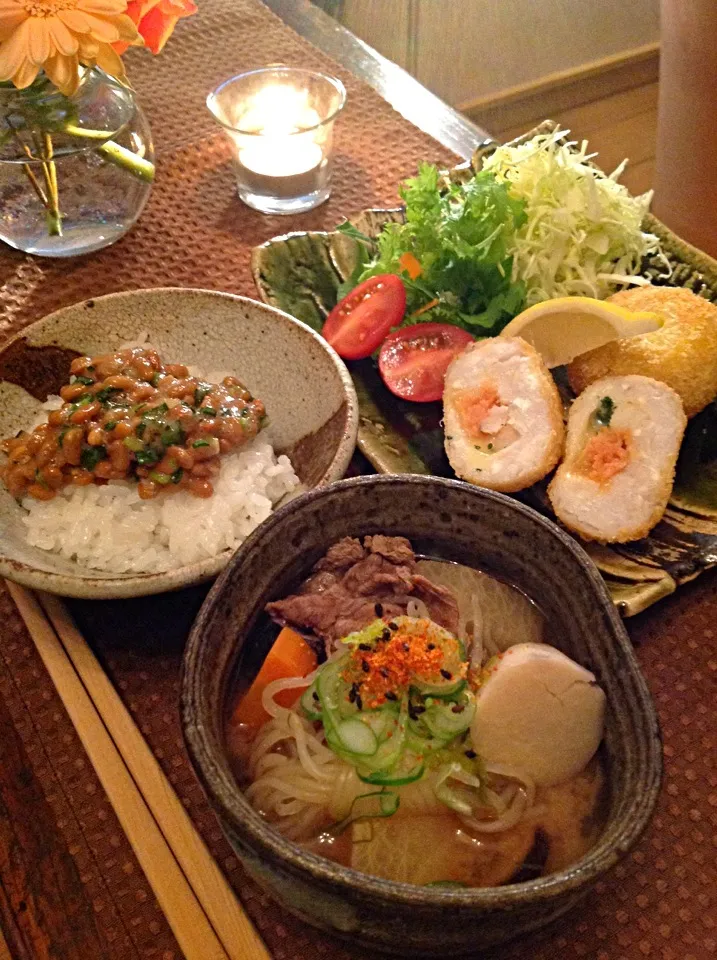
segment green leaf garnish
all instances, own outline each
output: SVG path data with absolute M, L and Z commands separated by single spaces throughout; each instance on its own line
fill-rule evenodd
M 350 278 L 352 287 L 371 276 L 388 273 L 401 276 L 407 293 L 406 324 L 426 321 L 452 323 L 480 336 L 495 335 L 524 307 L 525 284 L 511 281 L 512 261 L 509 253 L 516 231 L 526 220 L 525 203 L 511 195 L 509 184 L 499 181 L 492 173 L 480 172 L 467 182 L 445 186 L 436 167 L 422 163 L 416 177 L 406 181 L 400 192 L 406 206 L 406 223 L 387 223 L 376 242 L 378 253 L 358 276 Z M 410 252 L 421 265 L 421 275 L 412 281 L 401 268 L 400 257 Z M 410 316 L 435 299 L 439 302 L 428 311 L 416 317 Z M 349 227 L 343 225 L 342 232 L 359 239 Z
M 602 397 L 593 417 L 598 426 L 609 427 L 612 417 L 616 409 L 616 405 L 610 396 Z

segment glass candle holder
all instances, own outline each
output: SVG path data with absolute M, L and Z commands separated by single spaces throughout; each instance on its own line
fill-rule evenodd
M 312 209 L 329 198 L 332 171 L 333 125 L 346 100 L 346 90 L 340 80 L 310 70 L 280 66 L 272 66 L 241 74 L 224 82 L 207 97 L 207 106 L 230 140 L 240 198 L 250 207 L 267 214 L 295 214 Z

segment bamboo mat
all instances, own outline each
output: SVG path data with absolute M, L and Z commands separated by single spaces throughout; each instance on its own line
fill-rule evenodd
M 201 0 L 199 16 L 181 23 L 161 58 L 131 52 L 130 75 L 152 123 L 159 156 L 158 182 L 137 228 L 119 244 L 94 256 L 68 262 L 39 261 L 5 250 L 0 255 L 0 338 L 58 307 L 115 290 L 162 285 L 201 286 L 255 296 L 249 270 L 250 247 L 287 229 L 330 228 L 348 212 L 395 201 L 396 186 L 423 158 L 450 163 L 451 154 L 396 115 L 378 96 L 290 31 L 256 0 Z M 628 625 L 661 715 L 665 737 L 666 783 L 654 825 L 637 850 L 577 909 L 546 934 L 491 956 L 515 960 L 574 960 L 584 957 L 600 960 L 707 960 L 717 954 L 717 710 L 717 578 L 709 573 Z M 181 960 L 181 951 L 40 658 L 6 590 L 0 591 L 0 727 L 5 722 L 0 758 L 11 739 L 32 773 L 33 784 L 20 784 L 5 799 L 32 803 L 38 822 L 50 824 L 67 847 L 67 875 L 80 885 L 84 896 L 67 904 L 66 940 L 54 942 L 55 956 L 115 960 Z M 181 738 L 177 706 L 182 649 L 189 624 L 203 597 L 203 588 L 181 594 L 128 602 L 72 602 L 72 612 L 213 857 L 238 895 L 275 960 L 370 960 L 367 953 L 348 948 L 291 918 L 246 877 L 223 836 L 188 765 Z M 235 197 L 226 148 L 203 106 L 208 89 L 235 72 L 278 61 L 327 69 L 342 77 L 350 102 L 336 129 L 338 158 L 332 200 L 315 212 L 291 219 L 264 217 L 243 207 Z M 92 930 L 93 946 L 80 952 L 75 933 L 81 923 Z M 27 886 L 43 907 L 41 882 L 30 876 L 16 879 Z M 0 816 L 0 872 L 10 872 L 2 851 L 3 829 Z

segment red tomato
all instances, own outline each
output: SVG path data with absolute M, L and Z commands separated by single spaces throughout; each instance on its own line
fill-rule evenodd
M 436 401 L 442 397 L 446 371 L 450 363 L 474 338 L 466 331 L 450 324 L 432 323 L 423 323 L 401 329 L 386 338 L 380 351 L 378 363 L 382 377 L 387 387 L 396 395 L 402 398 L 418 402 Z
M 368 357 L 379 347 L 390 330 L 403 320 L 406 304 L 405 286 L 397 275 L 380 275 L 368 279 L 358 286 L 334 307 L 323 326 L 322 335 L 343 359 L 353 360 Z

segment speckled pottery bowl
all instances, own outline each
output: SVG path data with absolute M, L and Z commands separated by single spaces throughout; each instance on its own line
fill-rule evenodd
M 250 875 L 292 912 L 320 928 L 373 949 L 416 956 L 443 957 L 485 949 L 538 929 L 571 908 L 637 841 L 651 818 L 661 781 L 661 746 L 657 717 L 621 621 L 594 564 L 572 538 L 535 511 L 503 495 L 455 481 L 406 475 L 354 478 L 308 494 L 284 506 L 244 543 L 213 587 L 193 627 L 185 655 L 182 691 L 182 723 L 191 760 L 226 834 Z M 231 689 L 241 680 L 242 667 L 263 640 L 264 603 L 285 595 L 307 575 L 313 563 L 339 538 L 378 533 L 410 537 L 416 552 L 485 569 L 513 583 L 538 603 L 547 618 L 552 643 L 595 673 L 607 696 L 605 754 L 610 794 L 606 827 L 597 845 L 570 869 L 533 881 L 488 889 L 444 889 L 413 886 L 367 876 L 306 852 L 283 837 L 254 811 L 236 784 L 223 742 Z
M 208 374 L 219 369 L 237 375 L 265 404 L 270 421 L 270 438 L 277 453 L 286 453 L 306 488 L 320 487 L 343 476 L 355 447 L 357 428 L 357 403 L 354 387 L 345 366 L 326 342 L 307 326 L 279 310 L 239 296 L 203 290 L 167 288 L 113 294 L 64 308 L 27 327 L 0 351 L 0 438 L 12 436 L 36 420 L 43 402 L 67 381 L 70 363 L 76 355 L 106 353 L 146 332 L 168 362 L 183 362 Z M 0 575 L 31 587 L 63 595 L 99 599 L 148 595 L 187 586 L 215 577 L 228 562 L 232 551 L 166 572 L 120 575 L 95 570 L 26 544 L 21 525 L 22 509 L 0 482 Z

